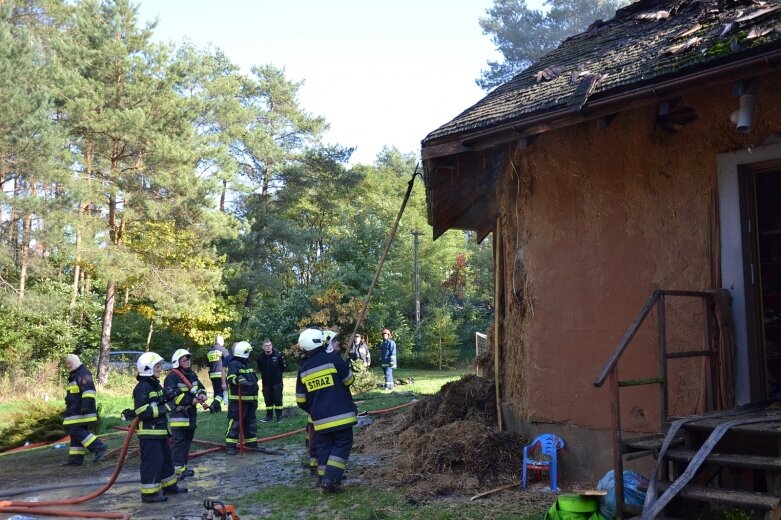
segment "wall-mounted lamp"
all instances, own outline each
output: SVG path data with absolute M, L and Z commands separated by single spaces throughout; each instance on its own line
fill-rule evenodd
M 752 79 L 735 82 L 733 89 L 734 95 L 739 96 L 739 109 L 734 111 L 730 116 L 730 120 L 736 125 L 736 130 L 741 133 L 747 133 L 751 130 L 754 120 L 754 114 L 757 98 L 757 81 Z

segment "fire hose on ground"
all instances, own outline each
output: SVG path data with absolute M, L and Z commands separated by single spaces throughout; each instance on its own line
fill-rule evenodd
M 140 419 L 135 418 L 128 429 L 117 464 L 111 477 L 101 488 L 84 496 L 67 499 L 31 502 L 21 501 L 0 501 L 0 512 L 7 513 L 19 513 L 49 516 L 60 516 L 80 518 L 101 518 L 127 520 L 131 518 L 129 513 L 118 513 L 52 509 L 45 509 L 46 507 L 55 506 L 74 505 L 89 501 L 103 494 L 114 484 L 118 477 L 124 462 L 132 436 L 138 426 Z
M 116 483 L 130 446 L 130 442 L 139 422 L 139 418 L 135 418 L 129 427 L 114 426 L 115 429 L 127 432 L 118 460 L 111 478 L 99 489 L 85 496 L 67 499 L 34 502 L 16 501 L 0 501 L 0 512 L 77 518 L 101 518 L 127 520 L 131 518 L 129 513 L 116 513 L 58 509 L 50 508 L 54 506 L 74 505 L 89 501 L 103 494 Z M 194 439 L 194 443 L 213 447 L 189 455 L 190 459 L 224 450 L 226 445 L 217 442 Z M 300 428 L 295 430 L 258 439 L 259 443 L 284 438 L 305 432 L 307 428 Z M 413 401 L 385 409 L 366 411 L 367 415 L 380 415 L 393 412 L 416 403 Z M 20 494 L 26 492 L 72 487 L 68 485 L 54 485 L 26 489 L 14 494 Z M 119 483 L 136 482 L 138 479 L 126 480 Z M 239 436 L 243 441 L 243 430 Z

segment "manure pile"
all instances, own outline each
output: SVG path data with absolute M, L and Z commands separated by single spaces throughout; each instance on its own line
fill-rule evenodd
M 437 495 L 449 494 L 453 492 L 483 489 L 488 485 L 518 481 L 521 476 L 523 437 L 516 432 L 499 432 L 496 428 L 495 391 L 493 381 L 468 374 L 460 380 L 446 384 L 436 395 L 420 400 L 408 412 L 379 418 L 356 437 L 355 450 L 380 455 L 389 462 L 382 471 L 384 477 L 399 483 L 421 487 Z

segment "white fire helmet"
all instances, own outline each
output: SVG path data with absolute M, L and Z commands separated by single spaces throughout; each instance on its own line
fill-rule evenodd
M 191 354 L 188 350 L 184 349 L 178 349 L 173 355 L 171 360 L 173 368 L 179 368 L 179 360 L 184 356 L 191 355 Z
M 303 331 L 300 335 L 298 341 L 299 346 L 305 351 L 311 351 L 324 345 L 323 332 L 317 329 L 310 328 Z
M 252 346 L 246 341 L 240 341 L 235 345 L 234 350 L 234 355 L 240 358 L 247 359 L 252 351 Z
M 137 371 L 140 376 L 150 376 L 154 375 L 154 366 L 162 362 L 163 358 L 155 352 L 147 352 L 138 357 L 137 363 Z

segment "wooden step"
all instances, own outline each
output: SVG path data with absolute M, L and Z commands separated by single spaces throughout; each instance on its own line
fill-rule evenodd
M 682 520 L 676 517 L 662 516 L 656 516 L 655 520 Z M 631 517 L 630 520 L 642 520 L 642 516 L 634 516 L 636 517 Z
M 676 497 L 680 498 L 704 502 L 727 505 L 741 508 L 767 511 L 775 509 L 781 505 L 781 497 L 774 495 L 764 493 L 734 490 L 728 489 L 707 487 L 693 484 L 687 484 Z M 660 493 L 667 489 L 671 484 L 670 482 L 660 481 L 656 483 Z
M 665 438 L 664 434 L 652 434 L 648 435 L 645 435 L 622 438 L 622 445 L 626 454 L 634 451 L 645 451 L 649 450 L 654 451 L 658 451 L 661 447 Z M 683 434 L 680 434 L 672 441 L 671 446 L 677 446 L 683 444 L 684 440 Z
M 781 459 L 774 457 L 767 457 L 750 455 L 719 453 L 711 452 L 707 458 L 707 463 L 718 464 L 724 466 L 781 472 Z M 666 458 L 681 462 L 690 462 L 696 454 L 696 451 L 684 448 L 671 448 L 667 450 Z
M 777 409 L 769 409 L 761 412 L 747 413 L 739 416 L 723 417 L 706 417 L 683 425 L 682 429 L 690 431 L 710 432 L 724 422 L 731 420 L 759 418 L 766 417 L 769 422 L 764 422 L 735 426 L 729 430 L 732 434 L 753 435 L 765 437 L 781 437 L 781 421 L 778 420 L 781 415 L 781 410 Z

